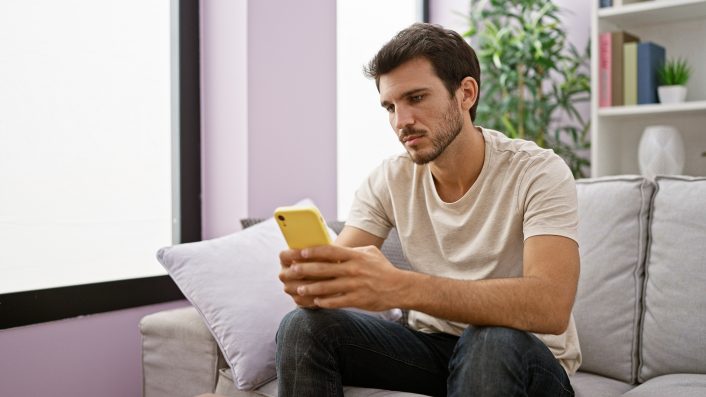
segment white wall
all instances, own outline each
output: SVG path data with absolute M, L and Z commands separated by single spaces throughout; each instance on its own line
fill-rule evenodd
M 380 48 L 398 32 L 418 20 L 417 0 L 339 0 L 337 15 L 337 99 L 338 107 L 337 130 L 338 139 L 337 150 L 338 217 L 343 220 L 347 218 L 355 192 L 372 170 L 388 157 L 404 151 L 389 124 L 388 115 L 380 105 L 379 94 L 373 80 L 368 80 L 363 74 L 363 66 L 367 64 Z M 361 29 L 361 24 L 365 24 L 365 29 Z

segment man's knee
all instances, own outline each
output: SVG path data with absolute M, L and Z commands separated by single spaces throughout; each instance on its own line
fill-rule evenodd
M 498 359 L 517 357 L 530 349 L 533 344 L 532 335 L 527 332 L 505 327 L 475 327 L 469 326 L 463 333 L 458 341 L 455 354 L 467 358 L 471 355 L 476 360 L 482 357 L 487 360 L 495 358 Z
M 335 329 L 342 326 L 345 321 L 345 313 L 338 310 L 332 310 L 310 309 L 298 308 L 286 314 L 280 323 L 277 335 L 277 341 L 278 345 L 284 343 L 289 344 L 304 340 L 315 340 L 320 339 Z

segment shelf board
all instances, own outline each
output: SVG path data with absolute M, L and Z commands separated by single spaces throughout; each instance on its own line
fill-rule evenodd
M 629 28 L 657 23 L 668 23 L 692 19 L 697 19 L 706 17 L 706 0 L 652 0 L 615 7 L 603 8 L 598 10 L 598 17 L 600 22 L 609 22 L 622 28 Z
M 630 106 L 605 107 L 599 109 L 598 114 L 601 117 L 626 117 L 643 115 L 668 114 L 698 113 L 701 112 L 706 114 L 706 101 L 691 101 L 677 104 L 653 104 Z

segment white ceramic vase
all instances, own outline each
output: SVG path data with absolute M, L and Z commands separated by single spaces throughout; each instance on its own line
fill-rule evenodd
M 648 178 L 653 178 L 657 175 L 677 175 L 682 173 L 685 159 L 685 153 L 684 144 L 680 133 L 675 127 L 664 125 L 646 126 L 640 140 L 638 153 L 639 161 L 639 166 L 641 174 Z
M 685 101 L 687 92 L 687 87 L 682 85 L 671 85 L 667 86 L 658 86 L 658 96 L 661 103 L 666 104 L 670 104 L 681 103 Z

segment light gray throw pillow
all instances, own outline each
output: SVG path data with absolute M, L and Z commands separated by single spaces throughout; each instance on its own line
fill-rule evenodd
M 282 285 L 278 278 L 280 267 L 278 253 L 286 248 L 286 243 L 273 218 L 247 229 L 224 237 L 193 243 L 183 244 L 160 249 L 157 258 L 186 297 L 198 311 L 217 342 L 233 373 L 234 382 L 239 389 L 248 390 L 256 388 L 275 378 L 275 335 L 282 317 L 296 307 L 291 298 L 283 292 Z M 297 204 L 312 204 L 309 200 Z M 329 230 L 334 239 L 336 234 Z
M 641 345 L 642 362 L 639 373 L 640 383 L 661 375 L 679 373 L 706 374 L 706 261 L 706 178 L 682 177 L 657 177 L 657 191 L 654 198 L 650 231 L 651 241 L 646 267 L 642 340 Z
M 581 269 L 574 313 L 583 359 L 581 370 L 609 377 L 632 384 L 636 377 L 638 362 L 638 330 L 640 315 L 640 300 L 643 283 L 643 273 L 645 257 L 649 208 L 654 186 L 650 181 L 638 176 L 624 176 L 577 180 L 579 226 L 578 228 Z
M 274 219 L 270 218 L 244 230 L 221 238 L 163 248 L 158 251 L 157 257 L 185 296 L 199 312 L 207 327 L 215 339 L 232 371 L 234 383 L 238 389 L 245 390 L 255 389 L 276 377 L 275 364 L 276 332 L 283 316 L 296 307 L 291 297 L 285 294 L 278 276 L 280 270 L 279 253 L 286 248 L 286 243 Z M 395 322 L 402 314 L 398 308 L 382 312 L 362 312 Z M 296 205 L 314 205 L 310 200 L 304 200 Z M 336 235 L 329 227 L 329 232 L 334 240 Z

